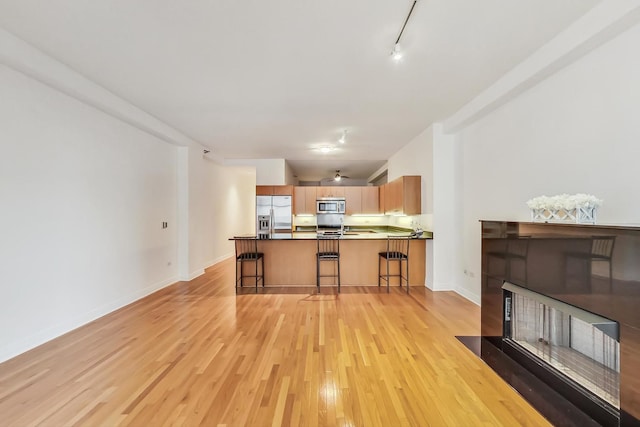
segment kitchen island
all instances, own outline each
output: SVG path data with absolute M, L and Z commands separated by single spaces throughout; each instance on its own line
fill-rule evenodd
M 258 251 L 264 253 L 265 286 L 316 286 L 316 257 L 317 245 L 315 232 L 294 232 L 292 233 L 272 233 L 265 239 L 258 240 Z M 378 271 L 379 253 L 386 251 L 387 237 L 408 236 L 408 232 L 368 232 L 347 232 L 340 237 L 341 267 L 341 286 L 378 286 Z M 411 286 L 424 286 L 426 271 L 425 263 L 426 257 L 426 240 L 432 238 L 431 233 L 425 232 L 422 237 L 410 239 L 409 260 L 409 281 Z M 397 272 L 397 263 L 393 263 L 391 273 Z M 391 286 L 398 285 L 397 278 L 392 278 Z M 322 281 L 321 287 L 331 286 L 329 282 Z

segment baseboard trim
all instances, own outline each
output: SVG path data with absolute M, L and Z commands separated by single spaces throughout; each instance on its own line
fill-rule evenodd
M 453 291 L 454 289 L 455 288 L 449 285 L 449 284 L 433 282 L 433 286 L 431 289 L 434 291 Z
M 454 288 L 456 289 L 452 289 L 461 296 L 478 306 L 482 305 L 481 304 L 481 299 L 479 295 L 469 291 L 469 290 L 459 287 Z
M 236 255 L 232 252 L 224 255 L 220 256 L 209 262 L 208 262 L 204 268 L 205 270 L 219 263 L 234 257 Z
M 204 267 L 203 269 L 199 269 L 189 273 L 186 279 L 183 279 L 186 281 L 190 281 L 204 274 L 205 272 Z
M 128 295 L 79 315 L 68 321 L 57 324 L 35 333 L 23 339 L 9 343 L 0 348 L 0 363 L 10 359 L 33 349 L 80 327 L 149 295 L 177 282 L 178 278 L 174 276 L 162 281 L 157 282 Z

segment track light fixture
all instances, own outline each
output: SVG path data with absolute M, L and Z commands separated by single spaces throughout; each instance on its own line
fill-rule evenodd
M 418 0 L 414 0 L 412 5 L 406 18 L 395 42 L 394 47 L 391 53 L 391 57 L 394 61 L 398 62 L 403 58 L 403 53 L 400 46 L 400 41 L 406 26 Z
M 403 53 L 400 47 L 399 43 L 396 43 L 391 54 L 392 59 L 397 62 L 398 62 L 402 59 L 403 55 Z

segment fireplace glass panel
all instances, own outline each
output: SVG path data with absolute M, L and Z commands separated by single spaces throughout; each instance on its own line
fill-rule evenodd
M 511 322 L 510 339 L 532 354 L 616 408 L 620 409 L 619 398 L 619 341 L 605 333 L 593 324 L 582 320 L 562 310 L 562 303 L 550 305 L 543 303 L 549 301 L 548 297 L 542 297 L 543 301 L 531 297 L 529 290 L 527 296 L 516 293 L 511 293 Z M 575 314 L 578 309 L 571 307 L 570 312 Z M 588 318 L 593 314 L 585 312 Z

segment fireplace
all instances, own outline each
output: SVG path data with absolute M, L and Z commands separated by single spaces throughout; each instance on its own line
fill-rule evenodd
M 640 227 L 493 221 L 482 221 L 481 344 L 480 356 L 524 396 L 540 384 L 529 401 L 552 421 L 551 414 L 567 413 L 565 409 L 581 414 L 600 425 L 623 426 L 640 426 L 640 333 Z M 505 366 L 518 367 L 517 375 L 492 366 L 499 354 L 506 359 Z M 592 249 L 605 240 L 611 244 L 606 256 L 601 256 Z
M 616 425 L 620 407 L 619 393 L 620 373 L 619 327 L 617 322 L 505 281 L 502 287 L 504 299 L 504 330 L 503 339 L 512 352 L 520 352 L 520 358 L 527 358 L 541 370 L 547 369 L 548 373 L 543 373 L 543 379 L 548 376 L 557 381 L 563 382 L 568 392 L 567 397 L 595 418 L 607 424 L 612 423 Z

